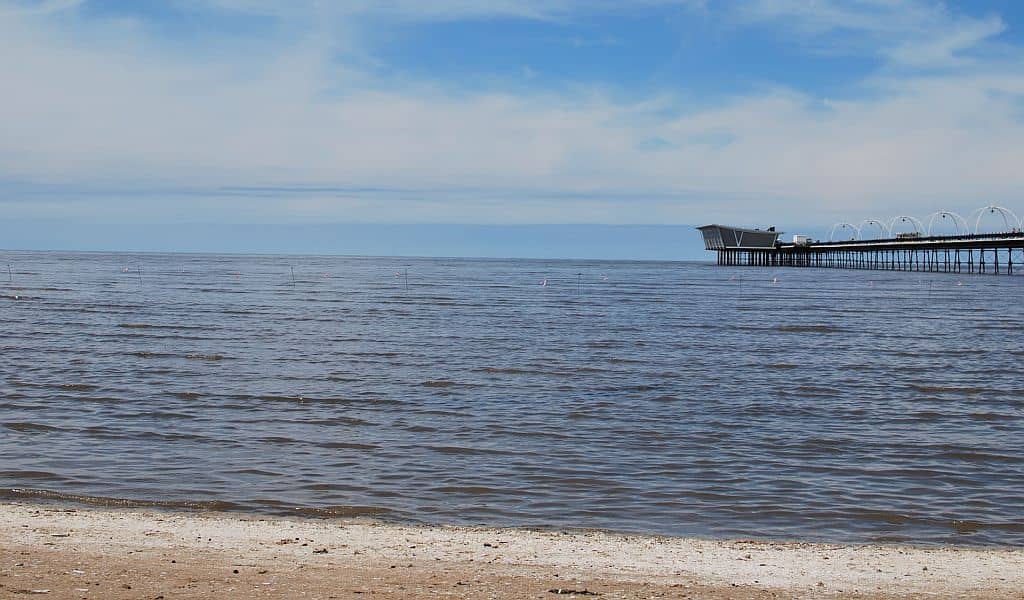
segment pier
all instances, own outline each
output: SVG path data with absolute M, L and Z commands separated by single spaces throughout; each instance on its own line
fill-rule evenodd
M 789 243 L 778 239 L 783 234 L 771 228 L 763 230 L 717 225 L 708 225 L 698 228 L 703 235 L 706 249 L 716 252 L 718 265 L 737 266 L 799 267 L 983 274 L 1014 274 L 1014 254 L 1017 253 L 1017 265 L 1024 261 L 1024 224 L 1010 210 L 990 205 L 978 210 L 973 234 L 966 219 L 948 211 L 941 211 L 932 215 L 927 228 L 922 221 L 906 216 L 897 217 L 887 223 L 874 220 L 865 221 L 859 227 L 848 223 L 839 223 L 833 226 L 830 238 L 834 238 L 837 231 L 850 234 L 849 239 L 820 241 L 796 234 Z M 1003 219 L 998 231 L 979 233 L 983 214 L 1000 214 Z M 955 232 L 947 235 L 936 235 L 932 233 L 937 218 L 947 219 L 954 224 Z M 879 237 L 863 240 L 862 231 L 872 227 L 879 229 Z M 898 224 L 908 224 L 912 230 L 895 233 Z

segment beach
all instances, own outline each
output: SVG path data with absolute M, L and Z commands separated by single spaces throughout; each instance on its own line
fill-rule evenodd
M 0 506 L 0 596 L 63 598 L 406 598 L 410 597 L 515 598 L 603 597 L 608 598 L 813 598 L 825 597 L 892 598 L 972 597 L 977 598 L 1019 598 L 1024 586 L 1024 549 L 845 545 L 747 540 L 708 540 L 620 534 L 596 531 L 557 531 L 392 524 L 365 520 L 268 517 L 229 513 L 163 512 L 18 502 Z

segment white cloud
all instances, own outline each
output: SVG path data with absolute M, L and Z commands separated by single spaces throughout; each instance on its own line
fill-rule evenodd
M 448 88 L 441 82 L 405 81 L 385 86 L 362 73 L 337 67 L 325 42 L 313 38 L 252 53 L 218 53 L 201 59 L 161 49 L 129 22 L 81 24 L 68 36 L 66 19 L 58 23 L 22 16 L 0 21 L 0 75 L 7 91 L 0 98 L 0 179 L 61 184 L 68 189 L 110 189 L 117 201 L 57 202 L 65 210 L 122 210 L 133 201 L 150 218 L 281 219 L 466 222 L 678 222 L 730 218 L 744 222 L 850 220 L 946 208 L 966 212 L 992 200 L 1018 207 L 1011 196 L 1024 185 L 1015 157 L 1024 156 L 1024 126 L 1021 119 L 1024 70 L 1004 62 L 942 75 L 879 75 L 866 85 L 858 99 L 828 99 L 780 87 L 729 99 L 714 107 L 691 108 L 672 94 L 626 103 L 594 89 L 554 92 L 490 92 Z M 324 190 L 267 200 L 266 195 L 224 198 L 218 187 L 304 185 L 345 188 L 388 188 L 395 192 Z M 991 25 L 915 58 L 919 63 L 948 58 L 997 29 Z M 26 218 L 53 214 L 56 192 L 44 204 L 20 202 L 15 215 Z M 165 195 L 133 194 L 148 189 L 168 190 Z
M 983 42 L 1000 34 L 1006 30 L 1006 24 L 998 17 L 993 16 L 979 20 L 972 20 L 954 25 L 923 39 L 902 43 L 893 47 L 888 52 L 890 59 L 901 65 L 922 67 L 939 66 L 954 66 L 961 65 L 965 62 L 958 54 L 976 47 Z
M 304 17 L 310 14 L 339 17 L 356 15 L 415 21 L 440 21 L 483 18 L 514 18 L 548 20 L 583 14 L 596 14 L 634 11 L 640 8 L 658 6 L 703 7 L 706 0 L 568 0 L 346 0 L 335 2 L 324 0 L 297 0 L 285 3 L 275 0 L 179 0 L 187 5 L 208 7 L 220 10 L 286 18 Z
M 793 31 L 804 36 L 855 35 L 853 39 L 844 39 L 839 48 L 860 53 L 877 53 L 896 65 L 912 67 L 948 67 L 963 64 L 958 54 L 969 51 L 1003 32 L 1007 26 L 998 16 L 972 17 L 952 13 L 944 3 L 921 0 L 754 0 L 738 4 L 732 13 L 743 23 L 754 24 L 767 22 L 786 25 Z
M 0 17 L 43 15 L 48 15 L 73 9 L 81 5 L 86 0 L 0 0 Z
M 785 21 L 800 31 L 819 34 L 842 30 L 882 33 L 918 33 L 948 19 L 943 5 L 931 4 L 924 0 L 751 0 L 735 4 L 734 14 L 750 22 L 767 21 Z

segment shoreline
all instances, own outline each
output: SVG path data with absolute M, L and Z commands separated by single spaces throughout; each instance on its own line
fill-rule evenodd
M 219 515 L 251 520 L 349 522 L 363 522 L 386 526 L 421 528 L 452 528 L 534 532 L 540 534 L 551 533 L 602 534 L 611 536 L 665 539 L 684 539 L 699 542 L 725 542 L 740 540 L 769 544 L 803 544 L 850 547 L 866 546 L 926 550 L 949 548 L 984 551 L 1017 550 L 1017 546 L 1010 544 L 986 543 L 948 543 L 929 541 L 921 542 L 898 540 L 866 541 L 773 536 L 752 537 L 741 533 L 734 537 L 695 534 L 689 535 L 662 533 L 640 529 L 633 530 L 544 524 L 482 524 L 409 519 L 405 513 L 396 513 L 389 508 L 365 505 L 335 506 L 324 508 L 300 506 L 290 510 L 262 510 L 258 507 L 248 507 L 218 500 L 171 500 L 135 499 L 73 494 L 37 488 L 11 488 L 7 490 L 0 489 L 0 505 L 25 505 L 63 509 L 79 509 L 87 511 L 192 515 Z
M 4 501 L 0 509 L 0 595 L 29 594 L 52 598 L 286 598 L 421 597 L 437 595 L 460 598 L 582 597 L 594 593 L 610 598 L 684 597 L 719 598 L 806 598 L 827 596 L 865 598 L 947 597 L 1014 598 L 1024 589 L 1024 549 L 1002 548 L 857 545 L 741 540 L 708 540 L 590 531 L 560 531 L 428 525 L 402 525 L 362 519 L 331 519 L 138 509 L 112 509 L 41 503 Z

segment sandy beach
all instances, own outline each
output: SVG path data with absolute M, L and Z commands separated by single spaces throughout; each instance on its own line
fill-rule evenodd
M 407 598 L 411 597 L 516 598 L 604 597 L 609 598 L 933 598 L 938 597 L 1019 598 L 1024 587 L 1024 550 L 841 545 L 766 542 L 749 540 L 715 541 L 589 532 L 566 532 L 431 526 L 407 526 L 357 520 L 288 519 L 231 514 L 114 510 L 28 503 L 0 504 L 0 597 L 97 598 Z

